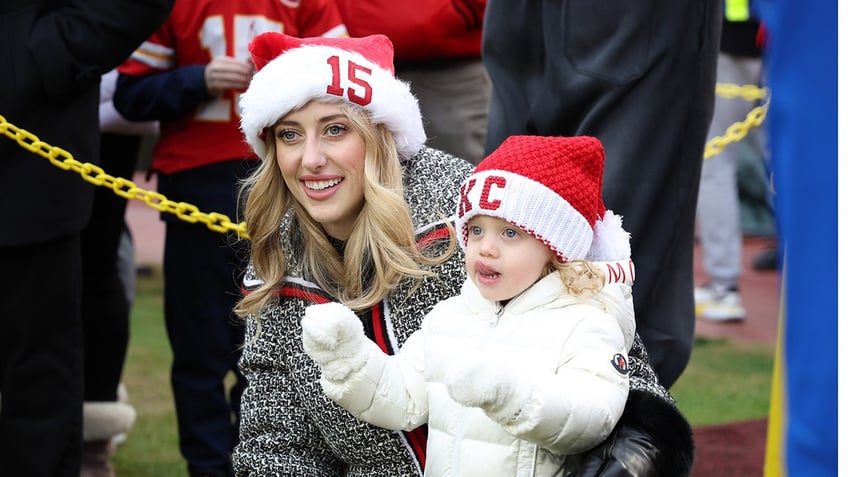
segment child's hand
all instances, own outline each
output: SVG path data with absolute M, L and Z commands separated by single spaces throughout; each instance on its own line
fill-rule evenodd
M 522 384 L 520 377 L 512 368 L 487 360 L 480 356 L 465 356 L 456 360 L 445 376 L 445 382 L 449 394 L 457 402 L 468 407 L 479 407 L 497 422 L 514 421 L 519 417 L 523 408 L 527 405 L 531 395 L 531 391 L 526 383 Z
M 359 370 L 366 363 L 368 354 L 367 342 L 361 321 L 349 308 L 339 303 L 327 303 L 307 307 L 302 322 L 303 331 L 302 338 L 304 350 L 320 367 L 324 378 L 330 381 L 342 381 L 352 373 Z

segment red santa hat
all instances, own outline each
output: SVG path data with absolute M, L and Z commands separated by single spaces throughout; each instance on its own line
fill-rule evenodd
M 393 58 L 394 52 L 391 41 L 385 35 L 372 35 L 360 38 L 331 38 L 327 37 L 299 38 L 275 32 L 259 34 L 248 46 L 252 59 L 257 70 L 247 89 L 240 97 L 241 128 L 249 144 L 261 159 L 265 156 L 264 134 L 267 128 L 275 124 L 281 117 L 313 100 L 340 100 L 365 109 L 374 124 L 383 124 L 392 132 L 401 158 L 406 159 L 417 153 L 426 139 L 418 103 L 407 84 L 394 76 Z
M 461 235 L 460 245 L 465 248 L 467 241 L 467 221 L 474 216 L 481 214 L 500 218 L 513 224 L 545 243 L 562 261 L 578 260 L 601 261 L 625 260 L 630 258 L 629 234 L 623 230 L 621 218 L 605 208 L 601 193 L 604 162 L 604 150 L 599 140 L 593 137 L 511 136 L 478 165 L 469 178 L 461 187 L 457 215 L 457 228 Z

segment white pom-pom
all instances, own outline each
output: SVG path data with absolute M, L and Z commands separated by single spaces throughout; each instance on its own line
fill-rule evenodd
M 592 261 L 609 261 L 624 260 L 630 258 L 631 251 L 630 246 L 630 234 L 623 229 L 621 217 L 615 214 L 611 211 L 607 210 L 602 218 L 595 223 L 593 241 L 587 256 L 587 260 Z

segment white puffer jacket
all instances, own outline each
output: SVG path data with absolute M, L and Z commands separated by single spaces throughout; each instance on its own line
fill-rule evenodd
M 461 295 L 441 302 L 425 317 L 421 329 L 412 335 L 396 356 L 389 357 L 367 339 L 368 357 L 364 366 L 340 381 L 321 380 L 326 394 L 360 419 L 385 428 L 407 430 L 429 423 L 425 476 L 552 476 L 562 467 L 565 456 L 587 450 L 605 439 L 621 416 L 628 393 L 626 358 L 635 326 L 629 285 L 607 285 L 595 300 L 583 300 L 566 295 L 556 272 L 545 277 L 501 309 L 497 304 L 484 299 L 469 280 L 463 286 Z M 451 393 L 477 399 L 502 401 L 498 406 L 466 407 L 454 400 Z

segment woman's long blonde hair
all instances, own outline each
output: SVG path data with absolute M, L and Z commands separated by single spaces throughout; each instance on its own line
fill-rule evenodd
M 365 147 L 364 176 L 364 204 L 346 244 L 343 258 L 333 247 L 323 229 L 290 194 L 277 164 L 274 135 L 270 133 L 266 136 L 267 153 L 258 169 L 241 184 L 240 196 L 245 198 L 244 217 L 251 242 L 251 259 L 256 275 L 263 283 L 242 298 L 234 310 L 241 317 L 260 312 L 264 306 L 278 302 L 278 291 L 287 273 L 283 242 L 291 237 L 281 237 L 281 222 L 287 211 L 293 210 L 291 226 L 297 244 L 289 247 L 292 252 L 302 254 L 303 277 L 314 282 L 335 299 L 358 311 L 380 302 L 403 278 L 421 279 L 434 274 L 427 267 L 443 262 L 453 253 L 456 245 L 453 233 L 447 252 L 436 256 L 426 256 L 416 245 L 414 227 L 403 189 L 403 173 L 392 133 L 382 125 L 373 125 L 364 109 L 339 103 L 351 123 L 353 131 L 364 139 Z

